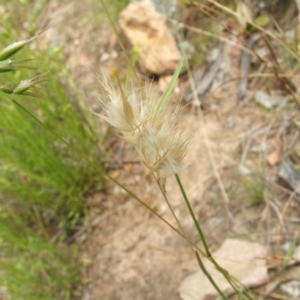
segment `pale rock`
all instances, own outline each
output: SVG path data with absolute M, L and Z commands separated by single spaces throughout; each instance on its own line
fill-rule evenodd
M 255 101 L 259 104 L 268 109 L 270 109 L 277 105 L 277 99 L 274 98 L 265 92 L 265 91 L 259 90 L 255 92 Z
M 280 162 L 281 158 L 281 151 L 277 149 L 277 150 L 272 151 L 269 155 L 268 153 L 267 160 L 268 164 L 273 167 L 274 166 Z
M 165 92 L 169 85 L 172 79 L 172 75 L 166 75 L 168 76 L 163 76 L 159 78 L 159 82 L 158 83 L 159 89 L 161 92 Z M 177 83 L 176 84 L 177 86 Z
M 275 92 L 271 93 L 271 95 L 261 90 L 257 90 L 259 91 L 256 91 L 254 97 L 256 102 L 264 107 L 268 109 L 271 109 L 275 107 L 282 108 L 287 104 L 290 99 L 290 97 L 280 95 Z
M 106 52 L 105 52 L 101 55 L 100 62 L 104 62 L 110 59 L 110 55 Z
M 264 246 L 259 244 L 235 239 L 227 239 L 217 251 L 213 255 L 215 260 L 234 277 L 246 286 L 251 287 L 259 286 L 268 282 L 269 278 L 266 263 L 267 251 Z M 201 269 L 195 273 L 187 277 L 181 284 L 179 290 L 180 296 L 182 300 L 213 300 L 218 298 L 218 294 Z M 211 263 L 206 259 L 202 259 L 205 267 L 218 286 L 225 294 L 230 294 L 234 292 L 231 286 L 221 273 L 217 271 Z
M 105 62 L 112 59 L 116 59 L 118 57 L 118 53 L 114 50 L 109 53 L 105 52 L 104 52 L 100 58 L 100 62 Z
M 161 204 L 158 208 L 158 213 L 162 216 L 166 214 L 168 210 L 168 208 L 167 204 L 163 204 L 165 203 Z
M 241 163 L 238 167 L 238 173 L 241 175 L 246 176 L 244 175 L 249 175 L 253 173 L 251 170 Z
M 296 246 L 291 257 L 291 259 L 289 259 L 287 265 L 290 266 L 295 265 L 293 264 L 298 264 L 300 261 L 300 245 Z M 291 243 L 293 242 L 291 242 L 283 244 L 281 248 L 286 252 L 289 251 L 292 246 Z
M 164 75 L 173 73 L 179 62 L 180 58 L 180 54 L 177 48 L 176 43 L 167 26 L 166 25 L 166 17 L 163 15 L 155 11 L 153 4 L 145 0 L 140 2 L 132 2 L 121 12 L 120 16 L 119 23 L 125 35 L 133 46 L 139 48 L 138 55 L 138 62 L 143 72 L 150 74 Z
M 179 86 L 175 86 L 173 92 L 176 94 L 181 94 L 181 90 Z
M 285 283 L 282 283 L 280 286 L 281 291 L 283 292 L 291 298 L 289 299 L 298 299 L 298 298 L 300 295 L 300 282 L 297 280 L 293 280 Z

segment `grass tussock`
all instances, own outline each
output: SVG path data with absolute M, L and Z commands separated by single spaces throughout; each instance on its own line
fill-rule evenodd
M 60 51 L 45 45 L 38 47 L 29 47 L 35 37 L 26 39 L 18 39 L 18 32 L 22 31 L 9 8 L 2 19 L 0 29 L 5 33 L 0 36 L 0 97 L 1 101 L 0 110 L 0 229 L 0 287 L 4 297 L 8 299 L 70 299 L 77 294 L 80 273 L 75 248 L 66 246 L 63 242 L 67 236 L 80 221 L 85 209 L 84 198 L 86 193 L 96 189 L 103 189 L 104 180 L 99 171 L 104 162 L 104 156 L 98 146 L 98 139 L 95 133 L 95 122 L 84 114 L 84 105 L 79 93 L 71 86 L 73 80 L 64 66 Z M 21 14 L 22 7 L 18 7 L 16 14 Z M 11 43 L 12 39 L 18 42 Z

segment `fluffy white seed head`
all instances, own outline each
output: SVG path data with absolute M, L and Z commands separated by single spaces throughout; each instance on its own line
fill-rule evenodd
M 185 133 L 177 126 L 178 112 L 178 108 L 174 111 L 170 105 L 165 105 L 162 109 L 158 110 L 158 101 L 156 97 L 147 94 L 144 100 L 142 96 L 136 89 L 127 94 L 120 86 L 120 91 L 115 90 L 111 86 L 105 85 L 105 94 L 99 100 L 104 110 L 105 116 L 100 116 L 114 127 L 121 131 L 123 139 L 135 146 L 144 164 L 157 175 L 158 179 L 162 179 L 173 175 L 179 172 L 183 167 L 182 162 L 187 150 L 191 136 Z

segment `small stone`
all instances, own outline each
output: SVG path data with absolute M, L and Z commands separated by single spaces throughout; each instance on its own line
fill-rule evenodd
M 119 23 L 125 35 L 133 47 L 138 47 L 138 62 L 143 72 L 150 74 L 163 75 L 171 74 L 175 71 L 180 59 L 180 54 L 176 46 L 176 43 L 167 26 L 166 25 L 166 17 L 163 15 L 155 11 L 153 4 L 147 1 L 130 3 L 121 13 L 120 16 Z
M 286 294 L 293 299 L 297 299 L 300 295 L 300 282 L 297 280 L 294 280 L 287 282 L 280 285 L 280 290 Z
M 275 93 L 271 93 L 271 95 L 270 95 L 265 92 L 261 90 L 258 90 L 255 94 L 255 101 L 259 104 L 268 109 L 270 109 L 276 107 L 283 107 L 287 102 L 289 100 L 288 97 L 284 97 L 280 95 Z
M 274 166 L 280 162 L 281 158 L 281 152 L 279 150 L 275 150 L 271 152 L 267 157 L 267 161 L 270 166 Z
M 158 86 L 159 84 L 159 89 L 161 92 L 165 92 L 172 79 L 172 75 L 167 75 L 169 76 L 163 76 L 159 79 Z
M 101 55 L 100 62 L 104 62 L 110 59 L 110 55 L 106 52 L 105 52 Z

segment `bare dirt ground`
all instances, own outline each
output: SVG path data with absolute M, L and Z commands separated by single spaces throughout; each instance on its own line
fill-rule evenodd
M 299 225 L 290 219 L 299 219 L 299 201 L 292 200 L 285 206 L 289 197 L 286 187 L 281 190 L 277 180 L 277 165 L 270 167 L 267 163 L 267 155 L 273 151 L 281 152 L 281 157 L 289 155 L 283 149 L 292 149 L 285 146 L 297 138 L 297 134 L 284 125 L 284 120 L 291 118 L 295 112 L 293 103 L 286 111 L 265 110 L 252 100 L 244 106 L 236 103 L 237 88 L 236 81 L 231 82 L 226 90 L 217 87 L 222 83 L 217 81 L 207 95 L 208 103 L 203 106 L 203 116 L 193 114 L 191 107 L 183 103 L 181 112 L 182 124 L 188 131 L 194 131 L 193 141 L 186 159 L 186 167 L 180 175 L 197 216 L 207 238 L 212 251 L 218 248 L 226 237 L 236 237 L 259 242 L 267 247 L 270 256 L 283 254 L 282 245 L 291 241 Z M 178 288 L 184 277 L 198 270 L 197 263 L 186 242 L 155 216 L 116 186 L 109 185 L 108 194 L 93 194 L 86 200 L 90 206 L 90 215 L 77 235 L 77 242 L 80 247 L 80 258 L 83 264 L 82 273 L 83 277 L 82 300 L 128 299 L 179 299 Z M 91 109 L 99 113 L 99 106 L 93 98 L 97 89 L 97 83 L 94 74 L 97 69 L 116 69 L 121 73 L 126 71 L 126 61 L 98 4 L 70 2 L 66 3 L 53 0 L 49 5 L 46 15 L 50 22 L 57 22 L 57 26 L 51 28 L 48 32 L 50 40 L 62 45 L 67 58 L 66 63 Z M 110 160 L 113 166 L 111 174 L 148 204 L 155 208 L 166 219 L 175 224 L 154 180 L 146 173 L 133 148 L 111 136 L 105 146 L 112 151 Z M 169 178 L 167 182 L 166 189 L 174 209 L 189 237 L 201 247 L 199 239 L 174 178 Z M 245 184 L 245 179 L 238 170 L 240 165 L 253 171 L 250 179 L 255 181 L 250 186 Z M 239 76 L 239 57 L 232 57 L 230 72 L 231 79 Z M 105 132 L 106 125 L 99 120 L 100 132 Z M 102 62 L 104 52 L 112 56 L 107 60 Z M 293 149 L 299 149 L 299 144 L 294 142 Z M 178 101 L 179 97 L 175 95 L 173 101 Z

